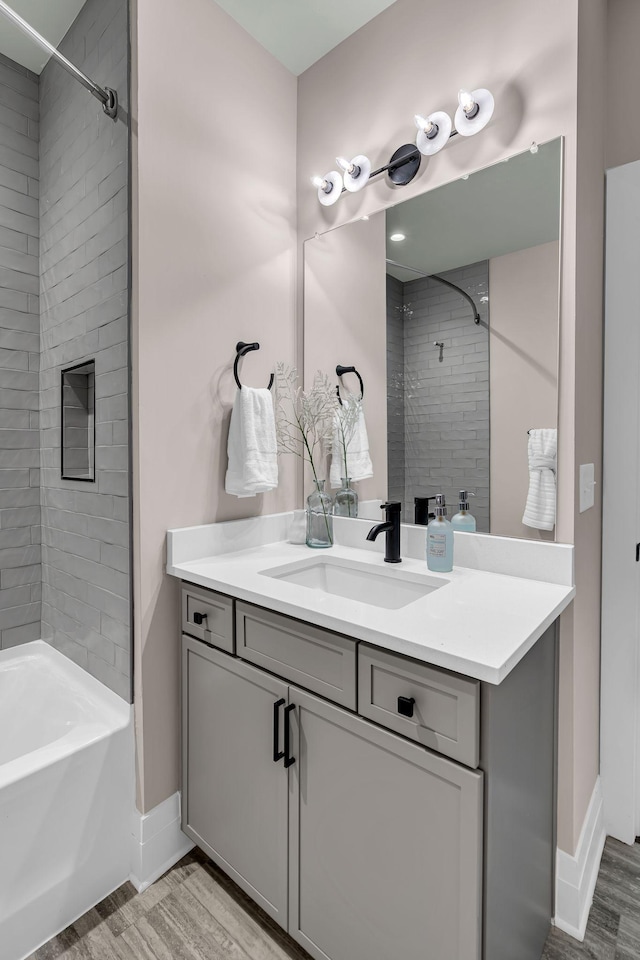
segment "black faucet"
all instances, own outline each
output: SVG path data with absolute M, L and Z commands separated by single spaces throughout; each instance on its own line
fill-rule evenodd
M 369 531 L 366 538 L 369 541 L 374 541 L 380 533 L 385 532 L 385 562 L 394 563 L 401 563 L 400 548 L 401 520 L 401 502 L 388 502 L 381 505 L 381 509 L 386 512 L 386 520 L 373 526 Z

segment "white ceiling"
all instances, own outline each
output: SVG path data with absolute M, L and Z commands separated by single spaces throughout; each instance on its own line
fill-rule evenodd
M 6 0 L 7 4 L 51 43 L 56 46 L 60 43 L 85 3 L 85 0 Z M 39 74 L 48 61 L 49 56 L 44 50 L 4 16 L 0 13 L 0 52 L 14 61 Z
M 392 4 L 396 0 L 217 0 L 218 4 L 295 75 L 299 75 L 319 59 L 366 23 Z
M 370 20 L 392 4 L 396 0 L 217 0 L 220 6 L 294 74 L 298 75 Z M 5 0 L 13 9 L 54 45 L 58 45 L 81 10 L 85 0 Z M 40 73 L 48 60 L 48 54 L 0 14 L 0 52 L 36 73 Z

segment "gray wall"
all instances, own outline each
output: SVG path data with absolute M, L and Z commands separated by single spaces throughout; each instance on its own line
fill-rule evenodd
M 38 361 L 39 357 L 38 256 L 38 78 L 26 69 L 0 55 L 0 648 L 36 639 L 40 636 L 40 594 L 41 590 L 40 537 L 38 396 Z
M 128 348 L 127 295 L 128 273 L 128 135 L 126 111 L 115 124 L 103 114 L 100 104 L 54 63 L 48 63 L 40 77 L 41 265 L 41 421 L 43 560 L 42 631 L 46 639 L 126 699 L 130 694 L 130 653 L 128 437 Z M 59 49 L 101 85 L 118 90 L 123 109 L 127 111 L 127 8 L 125 0 L 88 0 Z M 96 358 L 96 483 L 60 478 L 60 372 L 65 366 Z
M 442 273 L 444 277 L 470 293 L 478 306 L 482 321 L 481 325 L 474 325 L 470 307 L 458 294 L 432 279 L 420 279 L 403 284 L 404 350 L 404 455 L 405 485 L 403 500 L 405 519 L 412 520 L 414 496 L 445 493 L 450 518 L 457 509 L 457 496 L 460 488 L 465 488 L 477 495 L 471 501 L 471 511 L 476 517 L 479 531 L 489 532 L 489 382 L 488 303 L 481 300 L 488 295 L 488 262 L 484 261 Z M 433 341 L 444 342 L 442 363 Z M 398 442 L 390 435 L 390 450 Z

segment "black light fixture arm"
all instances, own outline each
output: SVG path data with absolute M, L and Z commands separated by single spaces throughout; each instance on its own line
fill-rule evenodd
M 239 359 L 250 352 L 261 349 L 259 342 L 247 343 L 240 341 L 236 344 L 236 356 L 234 362 L 234 378 L 237 385 L 238 389 L 242 389 L 242 385 L 239 379 L 238 370 Z M 274 382 L 274 375 L 272 372 L 267 389 L 271 390 Z

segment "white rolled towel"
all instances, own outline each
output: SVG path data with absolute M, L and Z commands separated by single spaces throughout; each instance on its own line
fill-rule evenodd
M 243 386 L 237 391 L 232 410 L 227 449 L 228 455 L 228 465 L 225 481 L 225 491 L 240 498 L 248 497 L 275 489 L 278 485 L 277 443 L 272 395 L 268 389 Z
M 369 450 L 369 442 L 361 399 L 346 398 L 335 415 L 330 474 L 331 487 L 336 488 L 341 486 L 341 478 L 348 476 L 353 482 L 373 477 L 373 467 Z M 341 425 L 343 425 L 346 442 L 346 467 Z
M 539 530 L 552 531 L 555 525 L 556 514 L 557 432 L 556 428 L 538 428 L 529 430 L 528 451 L 529 479 L 529 489 L 522 524 Z

